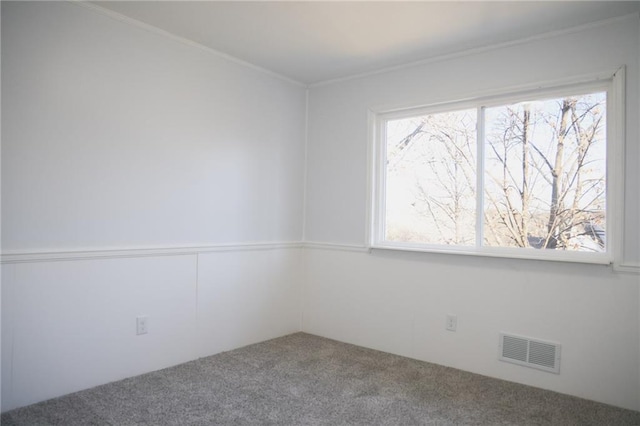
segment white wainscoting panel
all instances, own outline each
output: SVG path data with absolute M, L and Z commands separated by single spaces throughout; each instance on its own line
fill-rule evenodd
M 113 258 L 91 258 L 91 253 L 77 253 L 73 256 L 82 260 L 29 260 L 29 255 L 2 264 L 2 411 L 8 410 L 117 380 L 153 371 L 242 346 L 300 331 L 300 249 L 296 247 L 251 247 L 241 244 L 236 247 L 226 246 L 224 251 L 153 256 L 133 250 L 128 258 L 122 250 Z M 136 319 L 139 315 L 148 317 L 148 334 L 136 336 Z
M 300 331 L 301 310 L 300 295 L 300 263 L 301 249 L 285 249 L 283 250 L 266 250 L 251 252 L 234 252 L 208 253 L 199 255 L 198 319 L 199 355 L 205 356 Z

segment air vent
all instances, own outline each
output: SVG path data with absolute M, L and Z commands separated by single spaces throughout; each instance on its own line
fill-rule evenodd
M 561 345 L 559 344 L 502 333 L 500 335 L 500 350 L 499 359 L 503 361 L 538 369 L 559 374 Z

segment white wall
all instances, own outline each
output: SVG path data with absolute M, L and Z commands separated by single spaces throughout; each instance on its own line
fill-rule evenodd
M 2 409 L 6 410 L 113 381 L 178 364 L 209 355 L 299 331 L 300 327 L 299 268 L 299 249 L 219 252 L 189 255 L 112 258 L 86 260 L 4 264 L 2 282 Z M 137 337 L 136 333 L 136 316 L 149 316 L 149 333 Z
M 279 242 L 300 241 L 302 232 L 305 88 L 178 41 L 114 19 L 69 2 L 2 2 L 2 257 L 21 252 L 2 265 L 2 411 L 300 330 L 300 248 Z M 63 252 L 64 261 L 52 261 L 50 254 L 25 263 L 14 263 L 39 252 Z M 149 316 L 149 334 L 135 336 L 135 317 Z M 137 247 L 162 249 L 137 251 Z
M 4 205 L 2 243 L 4 252 L 138 246 L 199 245 L 253 241 L 298 241 L 301 235 L 303 182 L 304 88 L 159 35 L 66 2 L 3 2 L 2 50 L 3 154 L 2 200 Z
M 638 190 L 640 155 L 638 118 L 638 15 L 577 31 L 486 50 L 378 74 L 312 87 L 309 96 L 308 170 L 306 238 L 318 248 L 306 251 L 307 266 L 305 283 L 303 331 L 382 350 L 630 408 L 640 409 L 639 391 L 640 331 L 638 314 L 639 276 L 612 271 L 611 267 L 446 255 L 373 252 L 337 250 L 340 245 L 365 246 L 367 222 L 367 110 L 428 104 L 459 99 L 506 88 L 568 78 L 627 66 L 627 126 L 625 248 L 619 259 L 627 266 L 640 265 Z M 498 361 L 498 334 L 500 330 L 562 343 L 561 375 L 556 375 Z M 445 332 L 445 314 L 458 314 L 458 332 Z

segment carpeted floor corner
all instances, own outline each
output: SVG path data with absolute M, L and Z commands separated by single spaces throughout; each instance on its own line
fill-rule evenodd
M 640 425 L 640 413 L 573 397 L 346 344 L 302 333 L 291 335 L 208 357 L 170 368 L 97 387 L 8 412 L 1 416 L 1 426 L 92 425 L 402 425 L 589 425 L 605 426 Z

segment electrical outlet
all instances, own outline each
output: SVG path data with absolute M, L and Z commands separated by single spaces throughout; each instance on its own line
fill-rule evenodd
M 457 316 L 455 315 L 447 315 L 446 318 L 446 330 L 453 331 L 455 332 L 457 328 Z
M 137 335 L 147 334 L 148 332 L 148 317 L 144 316 L 140 316 L 142 317 L 137 317 L 137 323 L 136 321 L 137 327 Z

